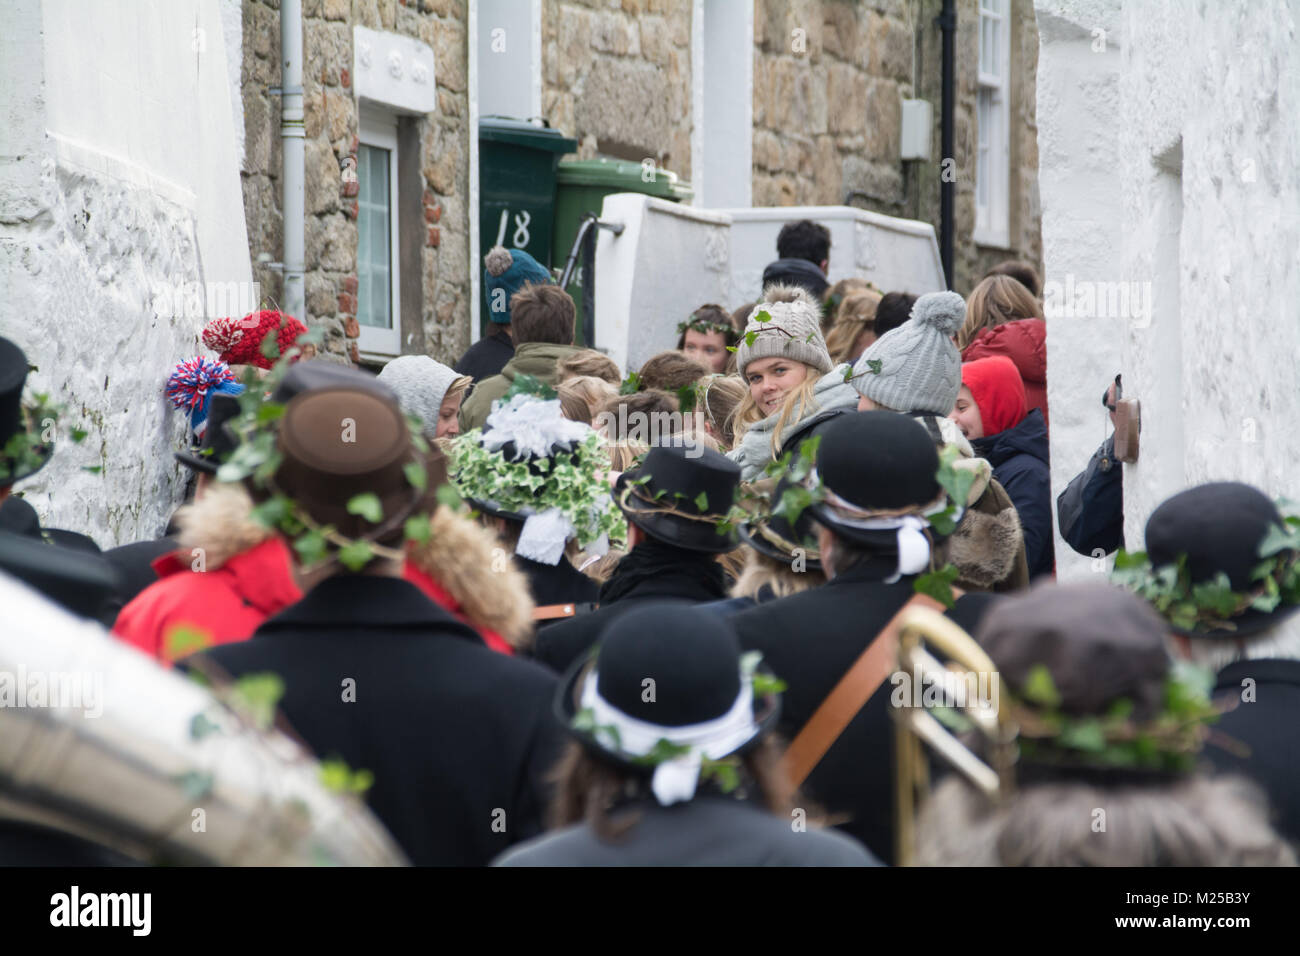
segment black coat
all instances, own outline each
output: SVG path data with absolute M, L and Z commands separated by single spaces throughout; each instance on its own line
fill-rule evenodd
M 102 558 L 117 569 L 123 580 L 122 601 L 124 605 L 134 599 L 141 592 L 159 579 L 152 566 L 154 560 L 176 550 L 179 545 L 174 537 L 164 537 L 159 539 L 128 544 L 103 551 Z
M 514 354 L 514 346 L 509 334 L 503 330 L 489 329 L 488 333 L 470 347 L 452 369 L 459 374 L 472 377 L 475 383 L 499 374 Z
M 600 587 L 596 581 L 579 571 L 563 556 L 554 567 L 515 555 L 514 560 L 519 569 L 528 579 L 529 589 L 535 605 L 539 608 L 559 604 L 575 604 L 580 613 L 590 612 L 598 600 Z M 567 619 L 561 618 L 536 621 L 536 628 L 550 627 Z
M 1215 734 L 1232 738 L 1250 748 L 1250 755 L 1239 757 L 1216 746 L 1207 746 L 1205 753 L 1219 772 L 1239 773 L 1264 788 L 1272 805 L 1274 826 L 1285 839 L 1300 844 L 1300 683 L 1300 660 L 1243 660 L 1229 665 L 1217 675 L 1215 698 L 1230 697 L 1236 706 L 1213 725 Z M 1254 701 L 1242 701 L 1245 679 L 1253 680 Z
M 1004 489 L 1017 509 L 1023 533 L 1029 572 L 1031 579 L 1043 574 L 1051 574 L 1054 568 L 1053 526 L 1052 522 L 1048 438 L 1045 419 L 1039 409 L 1031 409 L 1028 415 L 1016 426 L 993 435 L 970 441 L 975 454 L 988 460 L 993 468 L 993 477 Z
M 276 672 L 286 684 L 280 708 L 290 724 L 320 757 L 339 756 L 354 770 L 369 769 L 375 777 L 366 802 L 416 865 L 485 865 L 510 845 L 538 834 L 549 793 L 543 779 L 560 751 L 562 733 L 550 714 L 557 680 L 537 665 L 488 650 L 476 633 L 427 599 L 413 584 L 391 577 L 343 575 L 324 580 L 299 602 L 266 621 L 247 641 L 221 645 L 202 654 L 233 676 L 261 672 Z M 344 680 L 355 680 L 355 702 L 344 702 Z
M 790 742 L 871 642 L 914 592 L 912 576 L 888 585 L 879 580 L 881 574 L 857 566 L 841 573 L 823 586 L 762 605 L 732 617 L 744 650 L 762 650 L 764 661 L 786 685 L 778 731 Z M 813 770 L 801 789 L 833 818 L 847 817 L 838 827 L 864 843 L 870 851 L 885 862 L 893 861 L 893 729 L 889 700 L 894 688 L 887 680 L 868 701 Z M 970 633 L 996 595 L 970 593 L 960 598 L 948 614 Z
M 511 850 L 492 865 L 518 867 L 551 866 L 872 866 L 880 864 L 858 843 L 832 830 L 795 830 L 792 819 L 775 816 L 756 806 L 726 797 L 700 795 L 691 801 L 665 808 L 648 801 L 635 807 L 642 817 L 618 843 L 602 842 L 586 823 L 561 829 Z
M 645 539 L 621 559 L 614 572 L 599 591 L 600 610 L 557 623 L 538 631 L 533 650 L 535 658 L 558 672 L 563 673 L 595 645 L 601 632 L 610 622 L 633 608 L 652 601 L 698 603 L 716 601 L 725 597 L 726 586 L 722 568 L 711 555 L 682 550 L 652 539 Z
M 1123 547 L 1123 469 L 1114 452 L 1114 438 L 1112 434 L 1095 452 L 1084 471 L 1075 477 L 1056 499 L 1061 536 L 1072 549 L 1085 556 L 1092 556 L 1094 550 L 1099 549 L 1108 554 Z

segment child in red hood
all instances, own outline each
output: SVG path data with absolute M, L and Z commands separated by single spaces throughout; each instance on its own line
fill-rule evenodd
M 1052 573 L 1054 566 L 1048 445 L 1046 424 L 1041 411 L 1027 407 L 1024 384 L 1014 363 L 1004 355 L 962 364 L 962 384 L 951 418 L 970 441 L 975 454 L 988 460 L 993 465 L 993 476 L 1004 488 L 1017 509 L 1023 531 L 1030 576 Z
M 1022 380 L 1028 407 L 1041 410 L 1045 426 L 1048 422 L 1046 383 L 1046 326 L 1038 302 L 1024 285 L 1007 275 L 991 275 L 978 284 L 967 300 L 967 319 L 958 334 L 958 346 L 962 351 L 963 363 L 998 355 L 1005 356 L 1015 363 Z

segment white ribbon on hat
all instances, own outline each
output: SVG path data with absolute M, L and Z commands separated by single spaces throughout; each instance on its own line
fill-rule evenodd
M 605 745 L 630 756 L 643 756 L 651 752 L 661 739 L 675 745 L 689 747 L 688 752 L 657 765 L 652 778 L 652 791 L 660 805 L 667 806 L 692 799 L 696 792 L 703 759 L 722 759 L 757 734 L 758 727 L 754 720 L 751 677 L 743 676 L 739 694 L 728 712 L 717 718 L 695 724 L 679 726 L 662 726 L 637 719 L 617 709 L 598 694 L 596 689 L 598 673 L 594 670 L 585 678 L 580 707 L 592 710 L 597 734 Z M 613 727 L 619 736 L 615 739 L 603 727 Z
M 514 552 L 519 556 L 551 566 L 557 565 L 564 552 L 567 541 L 576 534 L 576 528 L 560 508 L 553 507 L 529 516 L 524 523 Z
M 922 512 L 895 516 L 853 517 L 853 511 L 862 514 L 865 510 L 841 497 L 823 485 L 815 467 L 810 472 L 808 481 L 811 486 L 822 484 L 826 503 L 834 509 L 836 521 L 844 526 L 862 530 L 895 530 L 898 561 L 895 573 L 885 579 L 884 583 L 894 584 L 904 575 L 918 574 L 928 568 L 931 557 L 930 541 L 923 532 L 930 527 L 929 516 L 939 513 L 949 506 L 946 494 L 940 496 L 939 501 Z M 959 503 L 953 520 L 960 520 L 964 510 Z
M 517 461 L 529 457 L 551 457 L 554 446 L 580 442 L 593 432 L 589 425 L 564 418 L 558 399 L 544 400 L 530 394 L 517 394 L 507 403 L 498 403 L 486 420 L 486 429 L 482 432 L 481 445 L 490 452 L 498 452 L 506 443 L 514 443 Z

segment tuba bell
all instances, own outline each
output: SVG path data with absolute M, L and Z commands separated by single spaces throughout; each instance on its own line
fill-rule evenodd
M 949 618 L 931 608 L 919 607 L 908 610 L 899 623 L 898 672 L 909 676 L 903 683 L 919 694 L 922 686 L 938 690 L 944 704 L 932 709 L 918 702 L 914 696 L 891 709 L 895 722 L 895 834 L 898 866 L 913 865 L 916 849 L 916 818 L 918 808 L 931 791 L 926 746 L 995 803 L 1004 801 L 1013 791 L 1017 728 L 1011 720 L 1001 692 L 1000 677 L 993 662 L 969 634 Z M 927 643 L 949 661 L 944 664 L 926 648 Z M 958 727 L 971 745 L 962 741 L 951 727 Z M 972 676 L 979 692 L 969 694 Z
M 339 795 L 322 785 L 319 764 L 287 736 L 250 725 L 198 684 L 160 666 L 149 657 L 109 636 L 99 624 L 76 618 L 10 576 L 0 575 L 0 832 L 43 832 L 41 850 L 68 839 L 143 863 L 218 865 L 395 865 L 407 862 L 400 849 L 372 813 L 354 797 Z

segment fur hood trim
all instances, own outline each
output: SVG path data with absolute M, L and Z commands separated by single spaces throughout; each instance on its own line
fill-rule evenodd
M 447 507 L 439 507 L 433 514 L 430 540 L 412 548 L 408 559 L 443 586 L 458 603 L 461 611 L 472 625 L 496 631 L 516 650 L 529 646 L 532 636 L 534 603 L 530 595 L 527 578 L 515 565 L 507 551 L 492 532 Z
M 967 512 L 948 544 L 948 558 L 960 573 L 958 584 L 969 589 L 987 590 L 1004 581 L 1012 574 L 1023 538 L 1020 522 L 1015 508 L 1008 508 L 993 515 L 971 510 Z
M 179 510 L 174 518 L 178 527 L 178 550 L 203 549 L 206 568 L 214 571 L 232 558 L 269 539 L 273 534 L 272 530 L 258 523 L 252 516 L 253 502 L 242 485 L 227 483 L 213 483 L 208 485 L 203 495 Z

